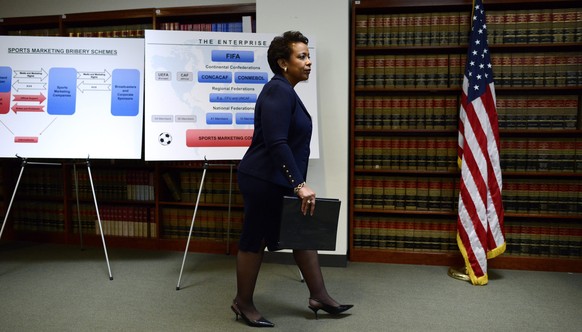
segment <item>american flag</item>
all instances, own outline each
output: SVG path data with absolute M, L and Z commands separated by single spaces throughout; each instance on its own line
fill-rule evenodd
M 503 227 L 504 217 L 501 194 L 502 190 L 502 179 L 499 156 L 499 136 L 493 75 L 487 39 L 486 18 L 482 0 L 474 0 L 472 24 L 463 83 L 459 122 L 459 140 L 458 154 L 461 171 L 457 226 L 458 230 L 457 241 L 461 252 L 465 260 L 465 266 L 473 285 L 484 285 L 488 283 L 487 268 L 487 259 L 498 256 L 505 251 L 505 239 Z

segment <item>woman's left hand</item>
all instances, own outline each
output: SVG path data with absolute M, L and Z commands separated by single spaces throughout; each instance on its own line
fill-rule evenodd
M 315 193 L 308 185 L 304 185 L 297 193 L 298 197 L 302 200 L 301 207 L 301 211 L 305 216 L 308 212 L 312 216 L 314 212 L 315 208 L 316 197 Z

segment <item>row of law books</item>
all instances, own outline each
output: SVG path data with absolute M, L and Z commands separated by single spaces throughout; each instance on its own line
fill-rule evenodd
M 500 157 L 502 170 L 509 171 L 570 172 L 582 172 L 582 138 L 503 138 L 500 144 Z
M 194 31 L 202 31 L 225 32 L 243 32 L 243 26 L 242 22 L 234 22 L 212 23 L 191 23 L 169 22 L 159 23 L 159 30 L 171 30 Z
M 354 207 L 364 209 L 397 210 L 422 211 L 454 211 L 456 202 L 458 197 L 458 190 L 454 179 L 448 178 L 424 177 L 374 176 L 356 175 L 354 182 Z
M 207 174 L 201 191 L 200 202 L 203 203 L 227 204 L 230 198 L 232 204 L 238 204 L 242 203 L 242 198 L 239 193 L 238 182 L 235 174 L 233 174 L 232 180 L 229 173 L 221 173 L 217 172 L 215 173 Z M 180 173 L 180 183 L 182 200 L 186 201 L 195 202 L 199 193 L 200 187 L 201 174 L 197 172 L 188 172 L 184 171 Z
M 459 191 L 458 186 L 459 179 L 426 177 L 384 176 L 356 175 L 354 182 L 354 207 L 361 209 L 416 211 L 456 211 Z M 582 213 L 582 180 L 576 179 L 563 180 L 559 179 L 515 179 L 504 179 L 502 194 L 502 199 L 506 212 L 559 215 L 574 215 Z
M 460 87 L 463 80 L 465 61 L 466 56 L 457 54 L 403 55 L 391 55 L 380 54 L 376 55 L 357 55 L 355 59 L 355 78 L 354 80 L 356 88 L 437 88 Z
M 356 88 L 447 88 L 456 87 L 460 88 L 463 81 L 466 56 L 457 54 L 423 55 L 383 55 L 357 55 L 355 59 L 355 75 L 354 80 Z M 575 52 L 557 52 L 555 53 L 496 53 L 491 55 L 495 85 L 501 87 L 565 87 L 582 85 L 582 55 Z
M 176 176 L 170 172 L 166 172 L 162 174 L 162 178 L 173 200 L 178 201 L 195 203 L 198 199 L 198 195 L 200 194 L 199 202 L 213 204 L 228 204 L 230 199 L 231 204 L 242 204 L 242 198 L 239 193 L 238 184 L 236 174 L 230 177 L 230 173 L 220 172 L 212 172 L 206 175 L 203 184 L 201 182 L 202 178 L 202 174 L 198 172 L 186 171 L 182 171 Z
M 97 200 L 125 200 L 148 201 L 154 200 L 154 172 L 147 170 L 143 170 L 129 169 L 125 170 L 105 169 L 100 169 L 92 171 L 92 177 Z M 77 170 L 77 177 L 78 194 L 80 199 L 93 199 L 93 194 L 89 177 L 87 170 Z M 74 173 L 71 173 L 71 189 L 74 197 L 76 191 Z
M 66 33 L 70 37 L 88 37 L 119 38 L 144 38 L 145 34 L 144 31 L 148 29 L 152 29 L 152 24 L 134 24 L 132 25 L 122 25 L 108 26 L 90 27 L 68 28 Z
M 409 137 L 401 138 L 377 136 L 357 136 L 354 140 L 354 169 L 382 169 L 405 170 L 442 171 L 457 169 L 457 155 L 458 143 L 457 138 L 449 137 Z
M 456 225 L 454 221 L 425 218 L 404 218 L 385 216 L 355 216 L 353 224 L 353 247 L 360 249 L 388 250 L 407 251 L 430 252 L 446 252 L 459 251 L 456 242 Z
M 225 209 L 217 210 L 212 210 L 198 209 L 194 221 L 192 232 L 192 236 L 201 239 L 222 241 L 226 239 L 229 233 L 231 239 L 237 239 L 241 233 L 243 216 L 242 211 L 230 211 L 230 222 L 228 213 Z M 194 210 L 183 208 L 162 208 L 161 214 L 160 227 L 161 237 L 165 239 L 187 239 L 192 223 Z
M 582 180 L 578 179 L 561 180 L 551 179 L 504 179 L 502 195 L 504 208 L 506 212 L 537 214 L 578 215 L 582 214 Z
M 356 130 L 369 129 L 456 129 L 458 124 L 458 96 L 381 96 L 357 95 L 354 101 L 354 122 Z M 544 95 L 510 96 L 497 96 L 497 110 L 500 129 L 576 129 L 578 118 L 579 99 L 577 95 Z
M 357 14 L 355 20 L 355 39 L 356 47 L 441 46 L 467 45 L 471 19 L 469 12 L 460 12 L 404 13 L 390 14 Z M 582 8 L 557 8 L 555 9 L 538 9 L 491 11 L 487 12 L 487 28 L 489 43 L 494 44 L 521 44 L 570 43 L 582 41 Z
M 499 124 L 499 129 L 576 129 L 576 124 L 578 120 L 578 111 L 580 103 L 577 95 L 531 95 L 529 96 L 498 96 L 496 102 Z
M 582 258 L 582 227 L 573 223 L 550 221 L 539 221 L 528 220 L 524 221 L 506 221 L 504 228 L 506 239 L 506 254 L 510 255 L 519 256 L 550 257 L 559 258 Z
M 63 197 L 64 193 L 63 180 L 63 174 L 62 169 L 57 167 L 41 168 L 30 167 L 22 176 L 21 181 L 17 190 L 19 195 L 30 196 L 40 196 Z
M 359 216 L 354 219 L 353 232 L 353 246 L 358 249 L 428 252 L 458 252 L 459 248 L 456 241 L 457 231 L 457 226 L 455 221 L 424 218 L 404 218 L 385 216 Z M 504 255 L 519 256 L 564 258 L 582 258 L 582 228 L 572 223 L 533 221 L 516 221 L 512 220 L 505 223 L 506 250 Z
M 457 169 L 457 139 L 450 137 L 416 137 L 398 138 L 378 136 L 357 136 L 354 140 L 354 169 L 445 171 L 453 171 Z M 571 172 L 582 172 L 582 139 L 576 138 L 504 138 L 500 144 L 500 158 L 502 171 Z
M 356 47 L 376 47 L 413 46 L 456 45 L 463 45 L 467 43 L 470 22 L 468 13 L 452 12 L 435 12 L 433 13 L 411 13 L 389 14 L 357 14 L 355 20 L 355 37 Z
M 582 41 L 582 8 L 559 8 L 549 9 L 544 9 L 508 10 L 502 11 L 491 11 L 487 13 L 487 20 L 488 38 L 491 44 L 516 44 L 573 43 Z
M 58 28 L 47 28 L 45 29 L 31 29 L 13 30 L 9 30 L 7 33 L 8 36 L 36 36 L 53 37 L 60 36 L 60 32 Z
M 559 87 L 582 86 L 582 55 L 578 52 L 558 52 L 554 53 L 492 53 L 491 58 L 494 76 L 495 86 L 504 87 Z
M 37 202 L 19 201 L 16 208 L 12 210 L 15 230 L 25 231 L 46 232 L 63 232 L 65 229 L 65 210 L 62 203 L 50 202 Z
M 363 129 L 456 129 L 458 121 L 458 104 L 456 96 L 365 96 L 359 95 L 355 97 L 354 122 L 356 130 Z
M 101 221 L 101 227 L 99 227 L 99 223 L 96 215 L 95 208 L 89 205 L 84 204 L 80 206 L 81 222 L 81 231 L 84 233 L 100 235 L 102 229 L 103 235 L 109 236 L 142 238 L 156 238 L 156 226 L 153 208 L 129 206 L 99 206 L 100 217 Z M 78 222 L 73 222 L 73 226 L 74 232 L 78 230 Z

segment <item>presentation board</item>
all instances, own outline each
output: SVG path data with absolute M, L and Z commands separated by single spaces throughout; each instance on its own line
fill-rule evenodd
M 46 37 L 0 36 L 0 157 L 47 158 L 141 159 L 143 126 L 144 39 Z
M 267 50 L 275 34 L 145 30 L 145 113 L 144 144 L 146 160 L 238 160 L 242 158 L 252 139 L 255 102 L 262 88 L 273 76 L 267 61 Z M 298 83 L 295 89 L 313 118 L 313 134 L 311 148 L 311 158 L 319 158 L 316 61 L 315 41 L 310 37 L 309 48 L 313 63 L 310 80 Z

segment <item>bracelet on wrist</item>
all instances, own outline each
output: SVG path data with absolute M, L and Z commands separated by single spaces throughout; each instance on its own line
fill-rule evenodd
M 294 188 L 294 193 L 297 194 L 301 188 L 303 188 L 305 186 L 306 182 L 303 182 L 301 183 Z

